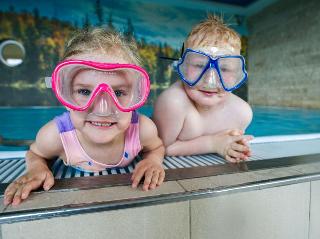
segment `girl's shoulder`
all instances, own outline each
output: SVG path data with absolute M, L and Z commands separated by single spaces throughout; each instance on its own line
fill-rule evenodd
M 154 137 L 157 137 L 158 133 L 157 128 L 153 121 L 148 117 L 144 115 L 140 114 L 139 115 L 139 132 L 140 140 L 142 143 L 147 141 L 150 140 L 154 139 Z
M 37 153 L 43 157 L 49 158 L 53 157 L 57 156 L 56 157 L 60 156 L 63 152 L 63 147 L 58 129 L 55 121 L 53 120 L 52 120 L 47 123 L 38 131 L 34 145 L 38 152 Z

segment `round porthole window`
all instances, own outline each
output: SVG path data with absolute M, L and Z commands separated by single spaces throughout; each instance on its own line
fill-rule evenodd
M 2 63 L 10 67 L 14 67 L 19 65 L 22 63 L 25 56 L 25 50 L 22 44 L 14 40 L 7 40 L 0 42 L 0 59 Z

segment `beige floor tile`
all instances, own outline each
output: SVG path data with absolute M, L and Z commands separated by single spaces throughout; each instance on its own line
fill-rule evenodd
M 180 180 L 178 181 L 180 185 L 188 191 L 192 191 L 211 188 L 212 189 L 219 187 L 222 187 L 235 186 L 247 183 L 256 181 L 256 179 L 250 175 L 248 175 L 245 173 L 237 173 L 233 174 L 230 174 L 222 175 L 207 177 L 197 178 L 184 180 Z
M 320 175 L 320 162 L 315 162 L 317 163 L 312 163 L 299 165 L 291 166 L 290 169 L 293 169 L 302 173 L 306 174 L 319 173 Z
M 247 173 L 247 175 L 249 175 L 255 178 L 256 178 L 257 181 L 261 181 L 274 179 L 275 180 L 279 178 L 281 178 L 293 176 L 298 176 L 302 174 L 302 173 L 296 170 L 285 167 L 280 167 L 282 168 L 276 168 L 261 170 L 252 171 Z
M 137 189 L 134 189 L 129 186 L 120 186 L 103 188 L 84 190 L 72 191 L 50 192 L 33 193 L 28 199 L 18 206 L 16 207 L 9 206 L 6 210 L 6 212 L 12 211 L 16 211 L 28 209 L 42 208 L 55 207 L 60 207 L 65 205 L 80 204 L 87 204 L 95 202 L 108 202 L 116 200 L 124 200 L 128 199 L 133 200 L 138 198 L 182 192 L 184 191 L 180 185 L 174 181 L 170 181 L 164 183 L 157 189 L 146 192 L 142 191 L 141 187 Z M 3 212 L 3 198 L 1 198 L 0 203 L 0 211 Z

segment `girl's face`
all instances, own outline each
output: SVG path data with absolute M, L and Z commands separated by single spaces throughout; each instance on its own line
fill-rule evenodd
M 70 110 L 70 116 L 74 126 L 81 135 L 82 137 L 90 142 L 98 144 L 110 143 L 120 135 L 124 133 L 130 124 L 132 112 L 123 112 L 118 109 L 107 92 L 101 92 L 95 99 L 87 110 L 83 111 Z M 114 74 L 108 73 L 107 79 L 105 74 L 98 74 L 90 70 L 84 70 L 75 75 L 72 81 L 72 94 L 76 101 L 86 100 L 91 90 L 98 84 L 107 83 L 103 80 L 108 79 L 108 85 L 113 88 L 115 93 L 120 99 L 127 100 L 125 93 L 127 83 L 125 77 Z M 106 54 L 93 54 L 95 53 L 77 55 L 69 58 L 75 60 L 83 60 L 99 62 L 118 63 L 129 63 L 122 58 L 117 58 L 115 53 L 110 55 Z

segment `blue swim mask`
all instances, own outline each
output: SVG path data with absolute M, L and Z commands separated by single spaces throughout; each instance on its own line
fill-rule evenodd
M 234 90 L 240 87 L 247 79 L 247 73 L 245 67 L 245 61 L 242 55 L 223 54 L 223 52 L 215 52 L 218 54 L 208 54 L 204 52 L 199 50 L 194 50 L 189 48 L 184 51 L 182 56 L 179 60 L 176 66 L 178 73 L 180 76 L 181 80 L 191 87 L 196 85 L 200 82 L 210 89 L 221 88 L 229 92 Z M 212 47 L 213 50 L 216 47 Z

